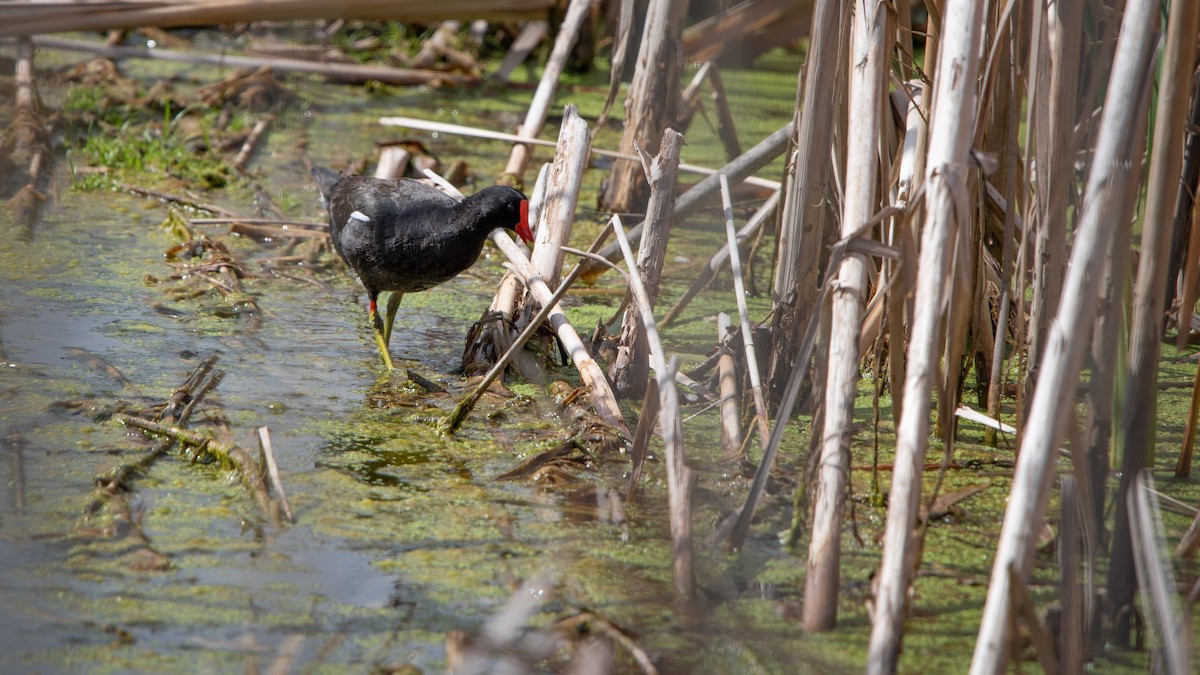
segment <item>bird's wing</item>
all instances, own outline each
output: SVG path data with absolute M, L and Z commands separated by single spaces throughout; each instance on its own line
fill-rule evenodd
M 353 251 L 371 246 L 377 236 L 376 232 L 377 226 L 370 217 L 358 210 L 354 210 L 346 217 L 338 234 L 338 238 L 343 249 L 347 251 Z

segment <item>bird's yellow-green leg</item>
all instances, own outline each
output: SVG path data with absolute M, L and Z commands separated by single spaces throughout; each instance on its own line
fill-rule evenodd
M 385 366 L 388 371 L 392 371 L 394 367 L 388 351 L 388 347 L 387 342 L 384 336 L 384 328 L 377 311 L 376 302 L 374 297 L 372 297 L 369 306 L 369 317 L 372 327 L 375 340 L 383 360 Z
M 402 300 L 404 293 L 393 290 L 390 294 L 385 312 L 385 316 L 383 334 L 383 338 L 385 345 L 390 345 L 390 338 L 395 317 Z

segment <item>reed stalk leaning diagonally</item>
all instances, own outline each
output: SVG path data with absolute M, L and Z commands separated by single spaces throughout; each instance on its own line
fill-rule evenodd
M 1012 623 L 1012 582 L 1024 583 L 1029 577 L 1035 526 L 1042 520 L 1049 498 L 1052 460 L 1057 456 L 1057 440 L 1062 437 L 1070 407 L 1056 404 L 1079 373 L 1084 353 L 1084 340 L 1071 338 L 1077 326 L 1090 324 L 1096 309 L 1101 266 L 1116 221 L 1129 217 L 1133 205 L 1120 198 L 1131 163 L 1130 152 L 1147 99 L 1145 87 L 1152 61 L 1157 4 L 1148 0 L 1133 0 L 1127 5 L 1102 115 L 1094 160 L 1086 184 L 1081 212 L 1062 300 L 1046 341 L 1047 349 L 1033 397 L 997 549 L 981 626 L 971 667 L 973 675 L 1002 673 L 1008 652 L 1006 648 Z

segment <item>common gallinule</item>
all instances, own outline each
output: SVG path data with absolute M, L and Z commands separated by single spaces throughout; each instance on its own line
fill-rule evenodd
M 369 317 L 384 364 L 390 371 L 393 367 L 388 348 L 394 318 L 404 293 L 427 290 L 461 273 L 475 263 L 491 230 L 498 228 L 513 230 L 526 242 L 533 241 L 528 221 L 528 202 L 522 193 L 510 187 L 496 186 L 485 188 L 459 202 L 424 182 L 409 179 L 387 180 L 361 176 L 342 176 L 328 169 L 315 166 L 311 171 L 330 216 L 330 235 L 335 250 L 358 275 L 369 296 Z M 379 320 L 376 300 L 381 291 L 391 291 L 384 321 Z

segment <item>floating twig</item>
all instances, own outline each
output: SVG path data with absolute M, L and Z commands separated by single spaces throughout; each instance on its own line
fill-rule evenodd
M 96 477 L 89 502 L 83 511 L 85 524 L 106 503 L 116 525 L 123 525 L 128 533 L 134 536 L 141 545 L 135 565 L 142 569 L 152 569 L 161 570 L 169 567 L 169 556 L 154 549 L 148 537 L 141 527 L 141 516 L 131 509 L 125 493 L 129 491 L 134 478 L 146 472 L 175 443 L 173 438 L 168 437 L 159 440 L 150 450 L 140 455 L 133 461 L 123 463 L 106 473 Z M 218 357 L 211 356 L 196 367 L 182 386 L 174 390 L 157 415 L 158 419 L 176 419 L 180 427 L 186 425 L 193 406 L 220 380 L 221 371 L 211 372 Z
M 621 81 L 625 72 L 626 57 L 633 33 L 634 3 L 621 2 L 618 7 L 619 14 L 610 59 L 610 78 L 608 92 L 600 114 L 596 122 L 596 130 L 603 126 L 610 110 L 619 92 Z
M 96 353 L 82 348 L 69 347 L 65 349 L 67 354 L 73 358 L 81 361 L 93 369 L 104 371 L 109 377 L 118 382 L 132 395 L 141 396 L 140 390 L 131 382 L 125 376 L 121 371 L 108 361 Z
M 280 226 L 250 223 L 244 220 L 232 219 L 226 219 L 227 222 L 232 222 L 230 231 L 235 234 L 265 239 L 329 239 L 328 231 L 299 227 L 292 227 L 290 223 L 286 223 Z

